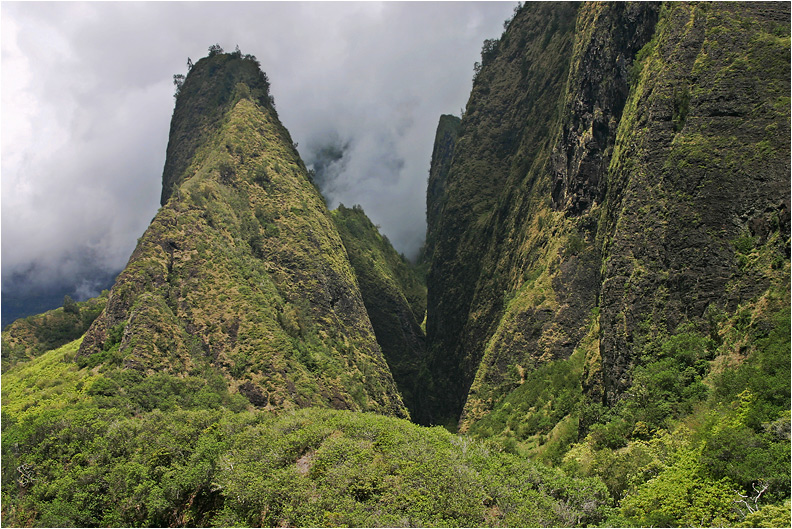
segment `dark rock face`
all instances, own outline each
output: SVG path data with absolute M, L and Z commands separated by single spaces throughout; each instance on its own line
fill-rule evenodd
M 656 5 L 587 4 L 577 9 L 570 5 L 527 6 L 514 18 L 489 66 L 485 64 L 476 80 L 448 176 L 447 204 L 441 216 L 439 238 L 453 246 L 451 259 L 441 248 L 432 263 L 427 329 L 430 351 L 453 351 L 464 373 L 455 377 L 471 388 L 461 423 L 463 428 L 491 406 L 498 397 L 517 385 L 506 373 L 511 369 L 530 369 L 538 363 L 569 356 L 584 335 L 586 321 L 598 301 L 600 252 L 594 243 L 597 223 L 594 214 L 568 226 L 557 223 L 547 206 L 549 197 L 554 208 L 578 217 L 599 200 L 618 121 L 628 93 L 628 75 L 633 56 L 651 36 L 658 9 Z M 497 123 L 489 123 L 489 116 L 498 116 Z M 455 369 L 453 364 L 435 370 Z M 457 200 L 467 208 L 457 208 Z
M 515 276 L 512 269 L 515 265 L 534 282 L 519 280 L 511 284 L 513 302 L 505 310 L 487 344 L 460 423 L 465 429 L 503 394 L 517 387 L 519 381 L 508 375 L 516 369 L 524 371 L 546 362 L 568 358 L 584 338 L 598 303 L 602 255 L 596 242 L 599 212 L 596 207 L 604 195 L 607 170 L 623 108 L 629 92 L 628 77 L 635 53 L 651 38 L 659 8 L 656 4 L 582 4 L 578 10 L 574 38 L 564 92 L 558 94 L 563 107 L 557 121 L 550 126 L 555 141 L 544 146 L 543 153 L 552 152 L 547 163 L 535 172 L 534 196 L 527 199 L 513 198 L 503 217 L 518 228 L 511 233 L 539 233 L 527 242 L 522 256 L 504 242 L 497 253 L 513 255 L 511 262 L 501 258 L 499 274 Z M 549 187 L 553 209 L 572 219 L 543 220 L 542 225 L 531 224 L 533 218 L 553 219 L 554 215 L 543 205 Z M 542 232 L 565 241 L 556 248 Z
M 486 414 L 541 363 L 567 358 L 585 342 L 584 392 L 592 400 L 612 405 L 630 386 L 632 368 L 639 362 L 647 342 L 674 331 L 682 321 L 705 328 L 707 311 L 731 310 L 765 291 L 789 255 L 789 61 L 787 44 L 789 5 L 783 4 L 585 3 L 528 5 L 518 13 L 499 42 L 491 48 L 475 81 L 445 181 L 445 202 L 435 223 L 435 247 L 428 279 L 427 343 L 433 395 L 452 400 L 434 408 L 437 417 L 460 416 L 462 430 Z M 773 255 L 773 265 L 759 263 L 760 255 Z
M 600 230 L 606 256 L 600 300 L 602 335 L 601 350 L 606 402 L 613 402 L 630 385 L 629 373 L 644 340 L 663 330 L 672 330 L 683 321 L 702 321 L 707 307 L 729 310 L 763 292 L 769 285 L 767 274 L 747 270 L 738 262 L 734 241 L 752 230 L 759 242 L 768 238 L 773 212 L 786 211 L 789 191 L 789 112 L 777 104 L 789 90 L 789 57 L 781 44 L 771 44 L 774 35 L 789 18 L 789 4 L 671 4 L 664 7 L 659 28 L 643 64 L 620 127 L 615 158 L 608 176 L 606 210 Z M 782 234 L 778 253 L 782 256 L 788 236 Z M 773 223 L 777 233 L 783 226 Z
M 165 166 L 163 172 L 163 187 L 161 195 L 161 205 L 165 205 L 175 188 L 190 175 L 185 175 L 199 146 L 218 130 L 223 117 L 230 109 L 233 99 L 234 90 L 238 83 L 243 83 L 257 103 L 274 112 L 269 92 L 269 81 L 254 58 L 247 56 L 245 60 L 241 60 L 233 54 L 220 54 L 205 60 L 198 61 L 190 71 L 179 92 L 171 122 Z
M 238 387 L 239 392 L 247 398 L 254 407 L 261 408 L 266 407 L 269 402 L 268 398 L 263 393 L 260 387 L 253 384 L 249 381 L 246 381 Z
M 427 187 L 426 206 L 427 233 L 425 246 L 420 261 L 430 261 L 434 251 L 435 241 L 437 234 L 437 227 L 446 195 L 446 179 L 452 162 L 457 136 L 459 132 L 460 118 L 452 115 L 441 115 L 435 137 Z
M 621 116 L 629 91 L 629 75 L 635 54 L 651 39 L 659 10 L 659 4 L 653 3 L 644 4 L 620 2 L 600 6 L 588 4 L 579 9 L 578 24 L 584 31 L 577 36 L 574 58 L 570 67 L 561 136 L 553 152 L 553 168 L 554 178 L 552 192 L 553 206 L 569 215 L 579 215 L 604 198 L 606 173 Z

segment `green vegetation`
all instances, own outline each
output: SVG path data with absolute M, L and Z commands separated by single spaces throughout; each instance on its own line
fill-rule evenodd
M 172 193 L 189 175 L 187 171 L 199 149 L 221 126 L 226 115 L 236 102 L 233 96 L 237 84 L 241 82 L 246 88 L 247 98 L 274 112 L 274 103 L 269 91 L 269 81 L 255 56 L 249 55 L 242 56 L 240 52 L 224 53 L 221 47 L 216 44 L 209 47 L 209 56 L 192 65 L 189 61 L 187 77 L 179 73 L 174 76 L 176 102 L 171 123 L 170 134 L 164 171 L 161 204 L 165 205 Z
M 311 408 L 293 412 L 247 411 L 248 399 L 230 392 L 222 376 L 208 364 L 188 376 L 150 375 L 117 367 L 81 368 L 76 356 L 79 340 L 16 366 L 3 377 L 3 514 L 6 525 L 133 526 L 342 526 L 584 526 L 675 526 L 789 523 L 789 384 L 790 312 L 787 298 L 771 293 L 729 317 L 717 318 L 716 340 L 684 328 L 657 344 L 648 344 L 644 363 L 636 367 L 659 392 L 635 394 L 616 407 L 603 410 L 585 438 L 576 443 L 577 417 L 585 408 L 580 387 L 582 350 L 567 360 L 540 366 L 488 416 L 474 424 L 471 437 L 449 434 L 443 427 L 427 428 L 379 415 Z M 724 367 L 737 347 L 750 347 L 737 367 Z M 703 381 L 704 392 L 687 390 L 696 384 L 678 384 L 690 376 Z M 556 468 L 534 461 L 538 457 Z
M 424 357 L 425 339 L 421 324 L 425 317 L 426 303 L 426 289 L 414 267 L 393 249 L 386 236 L 382 235 L 358 205 L 348 209 L 341 204 L 333 213 L 333 219 L 346 249 L 351 264 L 354 270 L 364 303 L 375 334 L 403 400 L 413 419 L 419 422 L 428 422 L 421 416 L 423 407 L 420 400 L 425 398 L 418 379 L 419 370 Z
M 704 335 L 683 324 L 675 334 L 645 344 L 642 359 L 634 368 L 632 390 L 614 406 L 606 407 L 587 398 L 581 388 L 583 350 L 578 350 L 567 360 L 554 361 L 518 376 L 519 386 L 469 429 L 474 437 L 499 441 L 507 450 L 562 468 L 571 475 L 597 477 L 606 485 L 618 508 L 607 520 L 608 526 L 735 526 L 757 518 L 763 508 L 769 517 L 783 515 L 781 526 L 789 525 L 789 511 L 782 510 L 790 495 L 790 321 L 789 296 L 772 290 L 754 302 L 743 306 L 730 316 L 712 317 L 716 327 Z
M 17 320 L 6 327 L 2 334 L 2 372 L 4 373 L 18 362 L 33 358 L 48 350 L 57 348 L 82 336 L 104 308 L 107 302 L 108 291 L 104 291 L 101 295 L 83 302 L 76 302 L 69 296 L 65 296 L 63 307 L 38 315 L 31 316 Z
M 442 428 L 423 428 L 403 420 L 370 414 L 311 409 L 281 413 L 240 411 L 239 403 L 205 373 L 201 384 L 164 375 L 142 378 L 133 371 L 112 371 L 97 375 L 69 360 L 77 344 L 44 354 L 3 385 L 3 401 L 15 403 L 3 408 L 3 518 L 5 525 L 64 526 L 340 526 L 494 526 L 572 526 L 598 523 L 609 512 L 607 491 L 597 478 L 578 479 L 503 451 L 498 445 L 450 434 Z M 56 384 L 58 396 L 31 407 L 28 388 L 55 374 L 50 366 L 61 365 Z
M 662 8 L 654 37 L 638 53 L 629 74 L 630 94 L 620 122 L 609 169 L 599 175 L 608 182 L 605 201 L 575 219 L 536 207 L 526 218 L 521 232 L 506 230 L 520 220 L 487 221 L 491 243 L 508 263 L 496 277 L 505 287 L 486 288 L 487 279 L 475 278 L 479 299 L 503 296 L 503 311 L 487 311 L 487 301 L 475 302 L 469 311 L 491 331 L 459 425 L 477 438 L 497 439 L 510 451 L 565 469 L 570 475 L 598 477 L 606 484 L 617 508 L 604 523 L 608 526 L 736 526 L 762 522 L 789 526 L 790 436 L 789 235 L 785 197 L 788 192 L 789 134 L 771 135 L 770 131 L 788 131 L 789 111 L 775 106 L 780 89 L 789 89 L 788 43 L 770 36 L 776 26 L 749 10 L 671 3 Z M 594 284 L 598 307 L 565 322 L 559 317 L 572 309 L 570 292 L 583 292 Z M 580 12 L 607 28 L 607 5 L 582 5 Z M 450 274 L 447 284 L 466 279 L 453 260 L 437 273 Z M 735 86 L 755 86 L 756 102 L 750 107 Z M 579 263 L 586 260 L 602 274 L 593 280 L 580 273 Z M 656 127 L 646 111 L 667 118 L 667 128 Z M 591 69 L 582 53 L 573 58 L 573 68 Z M 750 72 L 750 66 L 766 62 L 774 73 Z M 576 38 L 589 29 L 580 14 Z M 688 54 L 703 39 L 703 50 L 698 57 Z M 468 227 L 454 241 L 462 241 L 477 228 Z M 466 341 L 480 325 L 465 327 Z M 724 219 L 735 219 L 737 226 L 724 228 Z M 571 91 L 572 102 L 581 106 L 579 94 Z M 744 204 L 763 204 L 745 213 Z M 585 51 L 583 37 L 574 46 Z M 570 74 L 569 87 L 579 81 Z M 531 193 L 542 188 L 538 179 Z
M 583 397 L 580 381 L 582 369 L 583 351 L 578 351 L 568 359 L 541 365 L 526 375 L 526 379 L 491 412 L 470 427 L 470 434 L 477 437 L 498 439 L 514 449 L 518 447 L 535 457 L 539 456 L 546 461 L 558 463 L 563 452 L 577 439 L 577 414 Z
M 162 372 L 175 377 L 191 376 L 208 361 L 224 377 L 232 392 L 246 396 L 251 406 L 267 409 L 323 406 L 404 416 L 408 415 L 371 326 L 347 252 L 321 196 L 313 185 L 287 131 L 264 96 L 268 87 L 253 59 L 220 52 L 195 64 L 184 82 L 174 119 L 198 135 L 167 155 L 179 158 L 195 147 L 168 199 L 147 230 L 108 298 L 111 309 L 102 314 L 87 333 L 78 353 L 81 367 L 130 368 L 149 375 Z M 179 117 L 183 103 L 188 109 L 198 101 L 226 111 L 220 120 L 203 128 L 192 122 L 196 116 Z
M 536 233 L 535 222 L 549 213 L 546 198 L 550 190 L 544 180 L 549 171 L 553 131 L 560 118 L 559 96 L 564 90 L 578 7 L 572 4 L 526 3 L 515 15 L 502 39 L 488 41 L 483 48 L 483 64 L 477 72 L 470 98 L 453 145 L 453 156 L 439 193 L 432 194 L 442 202 L 439 209 L 428 202 L 429 230 L 427 234 L 432 260 L 428 270 L 427 375 L 421 383 L 434 395 L 429 405 L 433 423 L 456 422 L 464 410 L 463 430 L 467 416 L 477 420 L 480 410 L 489 406 L 488 388 L 501 384 L 500 376 L 510 364 L 526 365 L 522 360 L 488 356 L 488 343 L 497 329 L 507 303 L 506 296 L 522 286 L 517 276 L 536 265 L 548 235 Z M 521 343 L 526 334 L 512 333 L 511 351 L 529 351 L 532 345 Z M 530 314 L 517 316 L 538 322 L 542 315 Z
M 435 135 L 426 193 L 426 220 L 427 224 L 426 239 L 417 259 L 417 265 L 423 277 L 425 276 L 433 254 L 436 243 L 437 231 L 436 226 L 439 221 L 443 205 L 446 198 L 446 180 L 453 158 L 455 144 L 459 131 L 461 118 L 451 115 L 441 115 L 438 124 Z
M 2 437 L 2 519 L 12 526 L 790 526 L 790 388 L 789 129 L 789 6 L 785 4 L 590 4 L 520 5 L 500 39 L 486 41 L 465 117 L 444 116 L 438 128 L 427 197 L 426 280 L 394 249 L 358 206 L 329 212 L 273 107 L 268 81 L 253 57 L 215 47 L 179 79 L 160 210 L 110 292 L 83 304 L 66 297 L 63 308 L 16 322 L 3 332 Z

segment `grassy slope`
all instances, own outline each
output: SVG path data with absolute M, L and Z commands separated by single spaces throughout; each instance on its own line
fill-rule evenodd
M 32 358 L 48 350 L 56 348 L 81 337 L 104 308 L 107 301 L 107 292 L 103 292 L 100 296 L 72 305 L 68 311 L 61 307 L 41 314 L 19 319 L 6 327 L 2 334 L 2 367 L 3 373 L 18 362 Z
M 628 375 L 636 382 L 626 398 L 607 408 L 584 396 L 584 389 L 604 386 L 600 341 L 606 332 L 600 308 L 590 312 L 571 356 L 532 367 L 520 361 L 505 365 L 506 386 L 480 382 L 480 389 L 492 392 L 494 409 L 469 426 L 474 436 L 494 437 L 511 452 L 531 454 L 566 470 L 548 470 L 494 445 L 380 416 L 311 409 L 290 413 L 245 412 L 250 401 L 227 391 L 227 364 L 214 365 L 193 354 L 189 371 L 143 377 L 138 371 L 113 367 L 113 345 L 95 363 L 75 357 L 78 341 L 11 369 L 3 378 L 3 520 L 13 525 L 278 525 L 580 525 L 604 521 L 608 525 L 789 525 L 789 242 L 784 214 L 771 208 L 741 220 L 718 248 L 734 266 L 721 304 L 708 302 L 700 318 L 667 320 L 671 311 L 654 314 L 640 333 Z M 776 64 L 778 56 L 788 57 L 788 30 L 743 14 L 711 12 L 712 7 L 679 5 L 664 8 L 656 40 L 642 53 L 611 171 L 636 198 L 652 202 L 634 189 L 653 189 L 640 179 L 652 172 L 636 170 L 629 160 L 640 160 L 648 138 L 636 109 L 647 108 L 663 116 L 672 145 L 668 157 L 656 161 L 670 189 L 693 173 L 706 175 L 701 186 L 685 195 L 684 210 L 713 191 L 706 178 L 716 169 L 726 179 L 748 172 L 747 159 L 766 175 L 788 169 L 788 92 L 772 83 L 789 62 Z M 515 272 L 495 340 L 506 340 L 525 325 L 518 316 L 538 307 L 557 309 L 553 279 L 559 272 L 542 266 L 542 261 L 557 255 L 556 267 L 581 255 L 596 242 L 578 230 L 579 219 L 565 219 L 544 201 L 527 238 L 542 236 L 542 227 L 553 224 L 557 232 Z M 738 79 L 753 78 L 752 63 L 767 65 L 756 105 L 732 110 L 738 115 L 711 116 L 713 99 Z M 665 76 L 673 86 L 650 89 L 666 68 L 675 67 L 673 50 L 691 49 L 673 32 L 681 28 L 703 45 L 693 59 L 696 76 L 718 71 L 716 80 L 699 88 L 684 75 Z M 198 181 L 188 204 L 197 209 L 193 193 L 208 191 L 214 206 L 207 211 L 226 226 L 236 210 L 223 205 L 232 193 L 210 178 Z M 603 209 L 609 249 L 630 240 L 630 222 L 607 224 L 607 217 L 631 199 L 609 195 Z M 745 30 L 752 40 L 744 58 L 724 52 L 724 40 Z M 634 258 L 630 284 L 640 290 L 642 277 L 657 273 L 654 263 Z M 711 147 L 747 115 L 736 150 Z M 283 224 L 253 210 L 263 236 L 280 235 Z M 231 256 L 237 247 L 260 248 L 253 230 L 224 247 Z M 768 486 L 754 514 L 735 500 Z M 605 510 L 606 489 L 619 502 L 615 511 Z M 690 100 L 674 86 L 687 82 Z M 673 224 L 677 209 L 659 216 Z
M 579 526 L 602 523 L 609 525 L 736 525 L 744 517 L 733 506 L 740 488 L 762 483 L 770 486 L 756 512 L 744 518 L 747 525 L 788 526 L 789 468 L 789 295 L 769 294 L 722 320 L 714 337 L 687 332 L 669 338 L 646 366 L 642 387 L 655 388 L 604 412 L 608 416 L 560 460 L 560 468 L 548 468 L 521 455 L 522 443 L 484 441 L 383 416 L 312 408 L 291 412 L 246 411 L 245 398 L 230 394 L 220 374 L 205 371 L 199 376 L 135 376 L 135 372 L 100 371 L 74 362 L 79 340 L 16 366 L 3 376 L 2 398 L 3 522 L 12 526 L 231 526 L 235 525 L 364 526 Z M 579 373 L 579 354 L 568 361 L 547 364 L 540 385 L 533 378 L 509 397 L 516 407 L 531 401 L 550 412 L 565 398 L 547 390 L 563 386 L 558 379 Z M 673 385 L 684 381 L 678 372 L 692 370 L 696 380 L 684 387 L 709 387 L 708 391 L 682 394 Z M 541 429 L 558 418 L 543 412 L 548 421 L 533 424 Z M 477 424 L 498 424 L 496 412 Z M 660 388 L 667 399 L 656 398 Z

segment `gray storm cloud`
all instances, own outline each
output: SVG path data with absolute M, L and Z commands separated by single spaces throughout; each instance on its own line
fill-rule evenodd
M 360 204 L 400 251 L 414 256 L 424 237 L 425 188 L 435 127 L 441 113 L 457 113 L 467 103 L 473 70 L 484 39 L 498 37 L 515 4 L 510 2 L 308 3 L 293 2 L 57 3 L 2 2 L 2 277 L 4 298 L 32 285 L 69 284 L 78 296 L 91 291 L 91 279 L 121 269 L 157 209 L 173 98 L 172 74 L 186 72 L 187 57 L 198 60 L 212 43 L 256 55 L 270 78 L 278 112 L 309 165 L 317 162 L 320 149 L 335 145 L 343 156 L 329 163 L 326 182 L 321 183 L 330 206 Z

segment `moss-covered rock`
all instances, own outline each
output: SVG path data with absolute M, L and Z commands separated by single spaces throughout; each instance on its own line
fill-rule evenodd
M 163 185 L 160 204 L 165 205 L 174 190 L 188 177 L 185 173 L 197 151 L 221 126 L 226 114 L 236 102 L 235 89 L 239 83 L 245 96 L 274 113 L 273 99 L 269 92 L 269 82 L 255 57 L 248 55 L 243 58 L 239 52 L 229 54 L 217 53 L 195 63 L 179 88 L 171 124 L 165 165 L 163 173 Z
M 588 3 L 579 5 L 527 5 L 517 13 L 500 40 L 487 43 L 446 176 L 443 207 L 430 236 L 436 241 L 428 278 L 427 344 L 431 370 L 427 383 L 442 402 L 435 410 L 440 419 L 461 417 L 459 425 L 465 431 L 497 408 L 501 424 L 510 424 L 502 406 L 540 368 L 550 362 L 566 362 L 576 349 L 584 352 L 576 371 L 584 397 L 583 407 L 613 405 L 629 390 L 633 372 L 650 349 L 686 324 L 707 333 L 714 313 L 728 314 L 771 289 L 789 289 L 789 69 L 788 6 L 779 4 L 667 4 Z M 583 434 L 595 416 L 585 412 L 579 427 Z M 512 411 L 511 424 L 521 424 L 519 413 Z
M 425 395 L 417 377 L 425 355 L 425 337 L 421 328 L 426 306 L 426 289 L 413 266 L 395 251 L 386 237 L 382 235 L 358 205 L 348 209 L 341 204 L 333 213 L 333 217 L 356 275 L 363 300 L 377 339 L 402 397 L 413 419 L 419 421 L 425 407 Z
M 772 285 L 788 282 L 790 151 L 789 144 L 789 106 L 778 106 L 789 94 L 789 5 L 778 4 L 664 4 L 657 29 L 636 67 L 635 82 L 622 117 L 607 178 L 607 193 L 597 236 L 603 251 L 603 275 L 600 295 L 602 336 L 601 351 L 606 401 L 613 403 L 630 384 L 630 370 L 638 361 L 643 344 L 689 320 L 705 326 L 707 310 L 734 311 L 740 303 L 756 298 Z M 774 256 L 763 266 L 747 266 L 755 246 Z
M 174 116 L 175 130 L 187 127 L 189 138 L 172 137 L 172 144 L 182 144 L 175 156 L 179 158 L 192 148 L 192 156 L 182 170 L 170 170 L 178 161 L 167 162 L 164 180 L 173 184 L 169 197 L 146 231 L 110 293 L 106 309 L 89 330 L 80 348 L 80 356 L 87 359 L 115 352 L 101 363 L 150 373 L 164 372 L 182 376 L 193 372 L 206 363 L 221 371 L 232 389 L 239 386 L 257 408 L 278 409 L 315 405 L 406 416 L 406 411 L 376 339 L 342 241 L 322 198 L 311 182 L 287 132 L 266 98 L 266 80 L 253 59 L 233 54 L 217 54 L 196 63 L 182 87 Z M 182 124 L 179 110 L 211 103 L 223 112 L 212 125 L 195 124 L 194 108 Z
M 437 227 L 446 198 L 446 180 L 453 158 L 456 141 L 459 131 L 461 119 L 452 115 L 441 115 L 435 135 L 426 193 L 426 219 L 427 225 L 426 240 L 418 260 L 419 263 L 430 263 L 433 254 L 438 232 Z
M 429 234 L 435 245 L 427 280 L 428 291 L 427 332 L 430 377 L 426 382 L 436 397 L 433 413 L 435 421 L 456 420 L 460 415 L 482 358 L 486 342 L 495 330 L 506 303 L 506 295 L 517 287 L 523 272 L 517 262 L 528 247 L 526 239 L 536 235 L 522 226 L 523 222 L 539 222 L 539 213 L 549 205 L 536 188 L 543 185 L 537 175 L 549 159 L 550 131 L 558 115 L 558 99 L 563 90 L 575 28 L 576 6 L 569 4 L 541 4 L 529 3 L 518 12 L 500 40 L 487 43 L 455 144 L 453 159 L 445 180 L 445 199 L 434 233 Z

